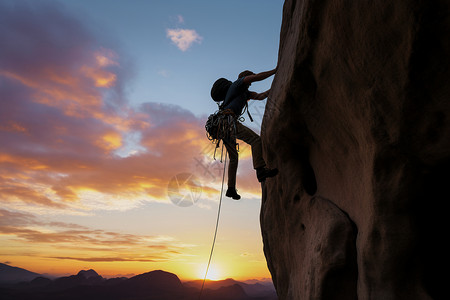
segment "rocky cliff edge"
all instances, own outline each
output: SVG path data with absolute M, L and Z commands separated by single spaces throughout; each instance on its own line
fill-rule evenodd
M 450 6 L 449 1 L 405 1 L 285 0 L 279 51 L 278 69 L 267 104 L 261 132 L 266 160 L 270 166 L 279 167 L 278 177 L 268 179 L 264 185 L 261 212 L 261 226 L 266 258 L 280 299 L 444 299 L 448 276 L 443 276 L 441 270 L 447 270 L 449 248 L 446 244 L 450 175 Z

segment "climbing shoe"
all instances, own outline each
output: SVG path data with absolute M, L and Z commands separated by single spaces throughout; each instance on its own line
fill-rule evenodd
M 259 182 L 263 182 L 267 178 L 276 176 L 278 174 L 278 170 L 277 168 L 271 169 L 269 169 L 265 167 L 261 167 L 256 170 L 257 172 L 257 177 Z
M 229 187 L 226 192 L 226 196 L 234 199 L 235 200 L 239 200 L 241 197 L 237 192 L 235 188 Z

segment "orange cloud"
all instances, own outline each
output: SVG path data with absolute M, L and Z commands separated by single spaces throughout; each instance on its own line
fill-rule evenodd
M 161 257 L 159 256 L 155 258 L 147 258 L 125 257 L 76 257 L 72 257 L 57 256 L 53 257 L 47 257 L 52 259 L 71 260 L 76 260 L 86 262 L 153 262 L 160 261 Z
M 12 121 L 8 123 L 10 124 L 6 124 L 0 127 L 0 130 L 5 131 L 19 132 L 23 133 L 27 133 L 28 131 L 27 129 L 18 123 Z
M 111 65 L 115 66 L 119 65 L 118 61 L 118 57 L 117 53 L 116 53 L 110 49 L 101 48 L 100 50 L 94 53 L 95 58 L 98 66 L 100 67 L 104 67 L 111 66 Z
M 63 260 L 74 260 L 90 262 L 148 262 L 165 261 L 181 255 L 191 246 L 181 244 L 174 239 L 168 237 L 139 235 L 106 231 L 97 229 L 93 229 L 75 224 L 59 222 L 46 222 L 28 213 L 23 213 L 0 209 L 0 237 L 9 241 L 9 247 L 16 249 L 15 255 L 22 255 L 28 251 L 22 245 L 32 244 L 36 254 L 44 255 L 50 245 L 53 250 L 63 251 L 66 255 L 46 256 L 48 258 Z M 73 244 L 77 244 L 77 256 L 69 256 L 73 251 Z M 0 255 L 5 254 L 0 248 Z
M 15 209 L 24 204 L 31 204 L 30 208 L 39 206 L 62 210 L 87 211 L 94 209 L 125 209 L 134 207 L 143 201 L 162 201 L 170 203 L 167 194 L 167 184 L 172 177 L 181 172 L 199 173 L 200 178 L 211 180 L 210 174 L 218 175 L 221 167 L 214 165 L 214 173 L 207 169 L 213 164 L 211 151 L 204 150 L 211 145 L 204 135 L 204 121 L 178 106 L 153 103 L 146 103 L 139 107 L 132 107 L 123 96 L 122 89 L 126 82 L 127 66 L 116 51 L 103 46 L 96 37 L 91 36 L 78 21 L 67 18 L 63 25 L 48 17 L 32 15 L 26 18 L 20 29 L 14 21 L 18 16 L 3 14 L 5 24 L 9 24 L 2 33 L 12 37 L 20 35 L 30 46 L 22 51 L 15 51 L 19 41 L 11 38 L 9 43 L 0 49 L 0 77 L 4 83 L 0 88 L 4 101 L 0 102 L 0 188 L 1 202 Z M 200 39 L 192 32 L 188 33 L 179 31 L 178 42 L 187 46 Z M 204 182 L 204 196 L 212 195 L 218 189 L 213 182 Z M 58 28 L 63 34 L 55 36 L 50 28 Z M 242 150 L 241 159 L 249 157 L 248 150 Z M 139 138 L 130 139 L 133 135 Z
M 43 214 L 50 219 L 64 215 L 77 216 L 95 215 L 100 210 L 130 210 L 155 200 L 172 205 L 168 197 L 168 184 L 171 178 L 182 172 L 190 172 L 201 179 L 203 203 L 198 204 L 201 209 L 217 201 L 224 165 L 212 159 L 214 147 L 206 138 L 204 130 L 204 118 L 199 118 L 179 106 L 156 103 L 146 103 L 134 108 L 124 96 L 123 90 L 127 83 L 130 66 L 125 63 L 113 46 L 105 47 L 100 37 L 94 36 L 79 22 L 51 5 L 40 11 L 22 8 L 12 11 L 0 5 L 0 18 L 4 25 L 0 31 L 0 39 L 9 41 L 0 48 L 0 156 L 0 236 L 3 241 L 0 253 L 5 260 L 23 260 L 28 266 L 41 264 L 42 271 L 48 267 L 48 259 L 52 258 L 55 265 L 77 267 L 85 263 L 126 262 L 140 270 L 144 262 L 165 262 L 169 267 L 188 257 L 185 274 L 189 274 L 195 245 L 186 245 L 171 237 L 119 233 L 62 222 L 47 222 L 38 215 Z M 253 170 L 248 165 L 249 150 L 242 150 L 238 179 L 242 191 L 252 194 L 257 192 Z M 187 49 L 191 42 L 181 36 L 178 45 Z
M 108 72 L 100 69 L 87 66 L 83 66 L 81 69 L 82 73 L 92 80 L 94 83 L 96 87 L 111 87 L 115 84 L 117 77 L 114 73 Z
M 122 145 L 122 138 L 120 133 L 113 131 L 109 131 L 111 132 L 106 132 L 101 138 L 101 139 L 97 141 L 97 145 L 102 148 L 106 150 L 109 152 L 116 149 L 120 148 Z

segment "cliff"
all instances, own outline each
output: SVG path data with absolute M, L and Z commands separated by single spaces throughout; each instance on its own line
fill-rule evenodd
M 266 160 L 271 167 L 279 167 L 279 175 L 266 181 L 263 187 L 261 223 L 265 255 L 280 299 L 443 299 L 447 297 L 446 286 L 448 277 L 441 274 L 446 271 L 449 251 L 446 241 L 448 189 L 450 182 L 450 1 L 404 1 L 286 0 L 284 5 L 277 72 L 267 104 L 261 132 Z

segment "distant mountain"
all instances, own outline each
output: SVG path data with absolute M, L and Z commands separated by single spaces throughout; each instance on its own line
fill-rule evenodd
M 204 288 L 210 289 L 214 290 L 224 286 L 230 286 L 238 283 L 239 282 L 233 279 L 229 278 L 228 279 L 222 280 L 205 280 Z M 202 288 L 201 287 L 203 283 L 203 280 L 199 280 L 188 281 L 184 282 L 184 285 L 198 288 Z
M 207 289 L 203 292 L 202 297 L 203 295 L 202 299 L 226 300 L 245 300 L 252 299 L 247 295 L 242 287 L 238 284 L 234 284 L 230 286 L 223 286 L 217 289 L 211 290 L 212 289 Z
M 54 290 L 62 290 L 71 288 L 82 285 L 87 286 L 100 285 L 107 280 L 102 277 L 98 273 L 91 269 L 92 270 L 84 270 L 80 271 L 77 275 L 73 275 L 65 277 L 60 277 L 51 282 L 47 289 Z
M 149 290 L 147 289 L 156 290 L 176 290 L 183 289 L 183 286 L 181 282 L 178 277 L 174 274 L 160 270 L 156 270 L 135 276 L 121 283 L 121 285 L 130 289 L 142 289 Z
M 94 278 L 102 277 L 95 271 L 96 270 L 90 269 L 88 270 L 82 270 L 76 275 L 78 276 L 82 276 L 87 279 Z
M 207 280 L 205 282 L 204 288 L 214 290 L 218 289 L 222 287 L 227 287 L 235 285 L 239 285 L 249 297 L 258 297 L 271 295 L 276 297 L 276 292 L 274 287 L 272 283 L 268 284 L 264 282 L 264 283 L 259 282 L 255 280 L 250 282 L 253 283 L 248 283 L 237 281 L 233 279 L 229 278 L 224 280 L 215 281 Z M 185 286 L 194 287 L 200 289 L 204 280 L 195 280 L 193 281 L 188 281 L 184 283 Z
M 129 278 L 119 278 L 105 279 L 93 270 L 81 270 L 75 275 L 57 278 L 53 280 L 41 277 L 36 277 L 31 281 L 0 287 L 1 300 L 121 300 L 125 299 L 144 300 L 198 300 L 202 280 L 182 283 L 175 274 L 159 270 L 148 272 Z M 220 281 L 208 281 L 203 291 L 201 300 L 277 300 L 273 290 L 267 289 L 263 290 L 255 284 L 247 284 L 231 279 Z
M 0 283 L 3 284 L 9 284 L 18 283 L 24 281 L 30 281 L 38 277 L 42 276 L 42 275 L 20 268 L 7 265 L 7 264 L 0 263 Z

